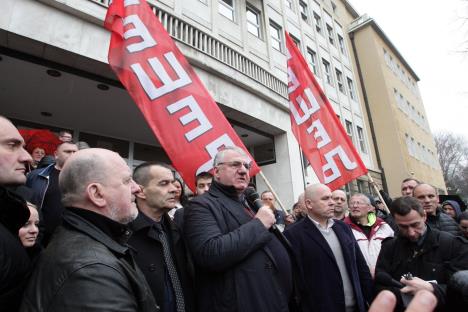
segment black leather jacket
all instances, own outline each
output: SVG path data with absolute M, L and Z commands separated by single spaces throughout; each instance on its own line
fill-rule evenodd
M 462 234 L 459 229 L 458 225 L 454 220 L 453 218 L 448 215 L 444 213 L 439 209 L 437 209 L 436 214 L 435 216 L 429 215 L 428 214 L 426 223 L 430 225 L 433 228 L 437 229 L 441 231 L 444 231 L 456 236 L 461 236 Z
M 127 245 L 119 243 L 107 235 L 99 228 L 81 216 L 66 209 L 64 216 L 64 223 L 54 235 L 48 247 L 42 255 L 26 290 L 20 311 L 120 311 L 159 311 L 143 275 L 136 265 Z M 124 234 L 128 240 L 129 232 Z

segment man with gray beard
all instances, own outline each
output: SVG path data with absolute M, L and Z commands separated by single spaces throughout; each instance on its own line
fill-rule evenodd
M 138 213 L 135 203 L 135 194 L 141 190 L 133 180 L 131 170 L 118 154 L 108 150 L 92 148 L 79 151 L 70 157 L 59 175 L 59 186 L 62 193 L 62 202 L 66 208 L 63 218 L 63 223 L 53 235 L 50 243 L 41 257 L 24 295 L 21 311 L 159 311 L 143 275 L 136 265 L 127 245 L 131 232 L 127 228 L 126 224 L 135 219 Z

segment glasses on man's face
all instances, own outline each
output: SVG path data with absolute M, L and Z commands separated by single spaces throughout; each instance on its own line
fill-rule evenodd
M 232 162 L 221 162 L 217 164 L 220 165 L 226 165 L 234 169 L 241 169 L 243 165 L 244 168 L 248 170 L 252 167 L 252 162 L 230 161 Z

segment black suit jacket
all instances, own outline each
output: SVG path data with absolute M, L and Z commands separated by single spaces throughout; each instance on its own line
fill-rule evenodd
M 140 211 L 138 217 L 129 225 L 133 232 L 128 244 L 135 250 L 135 260 L 142 271 L 151 289 L 156 300 L 161 306 L 161 311 L 165 311 L 164 306 L 166 265 L 165 265 L 162 245 L 159 239 L 159 234 L 153 225 L 153 220 Z M 193 292 L 193 267 L 182 237 L 177 225 L 173 222 L 167 214 L 163 214 L 162 221 L 167 236 L 171 244 L 172 258 L 177 270 L 179 279 L 184 293 L 185 305 L 187 312 L 195 311 L 194 297 Z
M 344 292 L 340 272 L 333 253 L 326 240 L 308 216 L 285 229 L 285 235 L 291 243 L 296 254 L 302 274 L 302 281 L 301 294 L 303 311 L 314 311 L 333 312 L 345 311 Z M 372 278 L 364 258 L 348 225 L 341 221 L 336 220 L 332 228 L 339 240 L 349 276 L 352 284 L 356 301 L 357 311 L 366 311 L 372 298 Z

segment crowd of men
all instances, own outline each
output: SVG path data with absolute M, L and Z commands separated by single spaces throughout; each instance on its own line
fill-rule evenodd
M 323 184 L 308 185 L 290 214 L 278 209 L 273 191 L 262 192 L 260 200 L 251 200 L 253 191 L 249 189 L 251 160 L 240 147 L 225 147 L 214 157 L 213 172 L 197 175 L 195 196 L 176 210 L 181 202 L 174 169 L 168 163 L 146 162 L 131 170 L 117 153 L 99 148 L 81 149 L 69 140 L 57 146 L 54 163 L 24 175 L 32 158 L 23 147 L 25 141 L 11 122 L 0 115 L 0 311 L 161 311 L 166 312 L 203 311 L 285 311 L 405 311 L 466 311 L 468 304 L 468 243 L 460 230 L 468 227 L 461 211 L 452 218 L 439 208 L 437 192 L 432 186 L 412 179 L 402 181 L 402 197 L 389 200 L 391 215 L 365 194 L 353 194 L 349 200 L 342 190 L 333 191 Z

